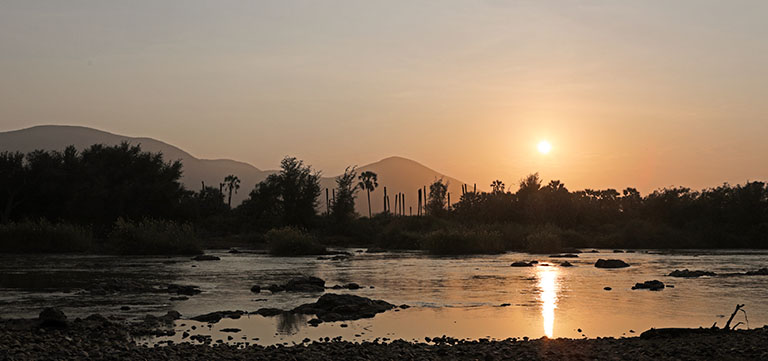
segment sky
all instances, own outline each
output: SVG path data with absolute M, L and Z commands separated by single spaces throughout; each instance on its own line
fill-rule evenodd
M 317 1 L 143 0 L 119 1 L 1 0 L 0 5 L 0 132 L 44 124 L 84 125 L 124 135 L 152 137 L 176 145 L 198 157 L 240 159 L 263 169 L 275 169 L 285 155 L 297 156 L 328 175 L 339 174 L 348 164 L 364 165 L 392 155 L 407 157 L 468 183 L 488 184 L 497 178 L 511 186 L 528 173 L 539 172 L 544 180 L 559 179 L 570 189 L 636 187 L 645 193 L 661 187 L 683 185 L 695 189 L 768 177 L 768 1 L 420 1 Z M 552 151 L 545 155 L 536 150 L 542 139 L 552 143 Z

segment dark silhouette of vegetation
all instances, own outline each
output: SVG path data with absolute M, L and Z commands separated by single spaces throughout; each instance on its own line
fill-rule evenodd
M 272 255 L 279 256 L 321 255 L 327 253 L 326 248 L 317 241 L 316 237 L 306 232 L 294 227 L 285 227 L 278 229 L 272 229 L 265 234 L 268 250 Z
M 370 192 L 374 191 L 378 185 L 378 177 L 376 173 L 370 171 L 366 171 L 361 173 L 359 177 L 360 181 L 358 186 L 363 189 L 366 190 L 368 202 L 369 218 L 373 217 L 372 216 L 371 206 L 370 199 Z
M 240 187 L 240 180 L 237 176 L 233 175 L 227 175 L 224 180 L 224 186 L 228 191 L 228 198 L 227 205 L 231 208 L 232 194 L 234 190 L 235 195 Z
M 428 215 L 437 216 L 443 216 L 447 211 L 446 207 L 447 203 L 447 184 L 443 183 L 443 179 L 438 179 L 430 185 L 428 198 L 426 207 Z
M 58 253 L 81 252 L 92 250 L 94 243 L 94 238 L 92 233 L 88 228 L 72 224 L 52 223 L 46 220 L 38 220 L 36 221 L 25 221 L 0 224 L 0 251 L 14 253 Z
M 202 254 L 202 245 L 190 224 L 182 224 L 174 222 L 147 219 L 139 221 L 131 221 L 119 218 L 107 238 L 107 250 L 121 254 L 139 255 L 148 254 Z
M 305 166 L 303 162 L 293 157 L 287 157 L 282 160 L 280 172 L 268 176 L 266 180 L 258 184 L 239 208 L 245 216 L 246 221 L 260 229 L 268 229 L 285 226 L 310 227 L 315 219 L 318 199 L 321 192 L 319 182 L 320 172 L 313 172 L 310 166 Z
M 369 217 L 360 218 L 354 213 L 355 192 L 360 188 L 369 193 L 378 187 L 377 175 L 368 172 L 358 175 L 355 167 L 349 167 L 337 180 L 330 211 L 318 216 L 319 174 L 296 158 L 286 157 L 281 163 L 281 170 L 256 185 L 242 204 L 231 210 L 231 196 L 239 187 L 239 178 L 230 174 L 220 189 L 203 185 L 198 191 L 186 190 L 179 182 L 182 172 L 182 163 L 165 161 L 161 154 L 141 152 L 140 147 L 123 144 L 116 146 L 93 145 L 79 153 L 73 146 L 60 151 L 36 151 L 25 154 L 0 152 L 0 252 L 53 252 L 92 251 L 126 253 L 197 253 L 207 240 L 227 238 L 267 243 L 275 255 L 325 251 L 320 242 L 338 245 L 373 245 L 386 248 L 423 249 L 436 254 L 467 253 L 491 253 L 503 250 L 523 250 L 547 253 L 573 247 L 638 248 L 768 248 L 768 188 L 764 182 L 755 181 L 733 186 L 728 184 L 697 191 L 682 187 L 659 189 L 643 197 L 635 188 L 570 191 L 560 180 L 545 182 L 535 173 L 520 180 L 518 190 L 512 190 L 499 180 L 492 182 L 490 193 L 464 187 L 459 202 L 448 204 L 447 185 L 440 179 L 421 191 L 425 211 L 413 217 L 404 217 L 407 192 L 394 192 L 398 212 L 374 214 L 369 207 Z
M 355 194 L 360 184 L 356 182 L 357 177 L 356 166 L 347 167 L 342 175 L 336 178 L 337 187 L 335 193 L 336 196 L 332 205 L 332 216 L 337 225 L 348 225 L 355 217 Z

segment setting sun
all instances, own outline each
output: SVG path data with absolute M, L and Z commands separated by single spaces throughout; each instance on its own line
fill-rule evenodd
M 543 154 L 547 154 L 551 151 L 552 147 L 550 143 L 547 141 L 543 141 L 539 142 L 537 147 L 539 152 Z

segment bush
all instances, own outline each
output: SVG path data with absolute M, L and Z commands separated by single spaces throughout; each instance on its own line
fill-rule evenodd
M 501 232 L 478 228 L 452 228 L 450 229 L 443 229 L 431 232 L 423 236 L 420 241 L 421 248 L 433 254 L 444 255 L 479 254 L 491 254 L 502 253 L 504 249 Z
M 48 253 L 71 252 L 80 252 L 90 250 L 93 246 L 93 235 L 90 229 L 75 225 L 62 223 L 55 224 L 45 220 L 27 221 L 0 225 L 0 252 L 7 253 Z
M 265 235 L 268 250 L 271 255 L 278 256 L 295 256 L 312 255 L 327 254 L 326 248 L 317 241 L 315 237 L 301 230 L 291 227 L 285 227 L 283 228 L 270 230 Z
M 526 238 L 526 251 L 530 253 L 553 253 L 560 252 L 562 248 L 562 243 L 560 235 L 560 229 L 555 226 L 550 225 L 546 225 L 533 230 Z
M 107 238 L 107 245 L 110 250 L 122 255 L 198 254 L 202 252 L 201 244 L 190 224 L 182 224 L 170 221 L 154 220 L 148 219 L 136 222 L 119 218 Z

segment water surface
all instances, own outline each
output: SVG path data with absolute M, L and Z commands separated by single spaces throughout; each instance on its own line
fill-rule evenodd
M 566 260 L 518 253 L 488 256 L 454 257 L 434 257 L 415 252 L 366 254 L 350 249 L 354 256 L 344 261 L 318 260 L 314 257 L 280 258 L 252 253 L 230 254 L 224 251 L 209 252 L 221 257 L 220 261 L 195 262 L 186 257 L 123 257 L 68 255 L 0 255 L 0 317 L 35 317 L 42 307 L 59 306 L 71 317 L 83 317 L 93 313 L 136 320 L 147 314 L 161 315 L 170 310 L 178 310 L 185 318 L 223 309 L 253 311 L 263 307 L 288 309 L 317 300 L 321 293 L 251 293 L 250 286 L 281 283 L 299 275 L 311 275 L 325 279 L 327 286 L 355 282 L 364 287 L 360 291 L 330 290 L 325 292 L 349 293 L 390 302 L 397 305 L 408 304 L 413 308 L 379 314 L 373 319 L 322 324 L 318 327 L 308 327 L 306 315 L 286 315 L 268 318 L 252 314 L 237 320 L 226 319 L 210 327 L 190 320 L 176 322 L 177 335 L 170 338 L 179 342 L 182 333 L 195 325 L 198 333 L 212 334 L 217 339 L 266 344 L 299 342 L 305 338 L 313 339 L 341 336 L 350 340 L 371 340 L 378 338 L 421 340 L 426 336 L 446 335 L 458 338 L 565 337 L 631 336 L 652 327 L 690 327 L 723 325 L 737 303 L 746 303 L 750 327 L 759 327 L 768 323 L 768 277 L 708 277 L 685 279 L 664 276 L 675 269 L 701 269 L 722 273 L 752 270 L 768 266 L 768 253 L 761 251 L 681 251 L 670 253 L 642 249 L 634 253 L 614 253 L 610 250 L 580 254 L 578 258 L 568 260 L 576 267 L 559 267 L 559 262 Z M 112 280 L 131 281 L 137 284 L 160 287 L 172 283 L 198 285 L 203 292 L 183 301 L 170 301 L 172 295 L 161 293 L 125 292 L 101 294 L 86 291 L 94 284 L 115 282 Z M 632 265 L 624 269 L 598 269 L 593 266 L 597 258 L 620 258 Z M 630 289 L 635 283 L 656 279 L 674 287 L 658 292 Z M 537 267 L 511 268 L 511 262 L 536 259 L 542 262 Z M 239 328 L 242 332 L 220 333 L 222 328 Z M 742 314 L 736 320 L 745 321 Z

